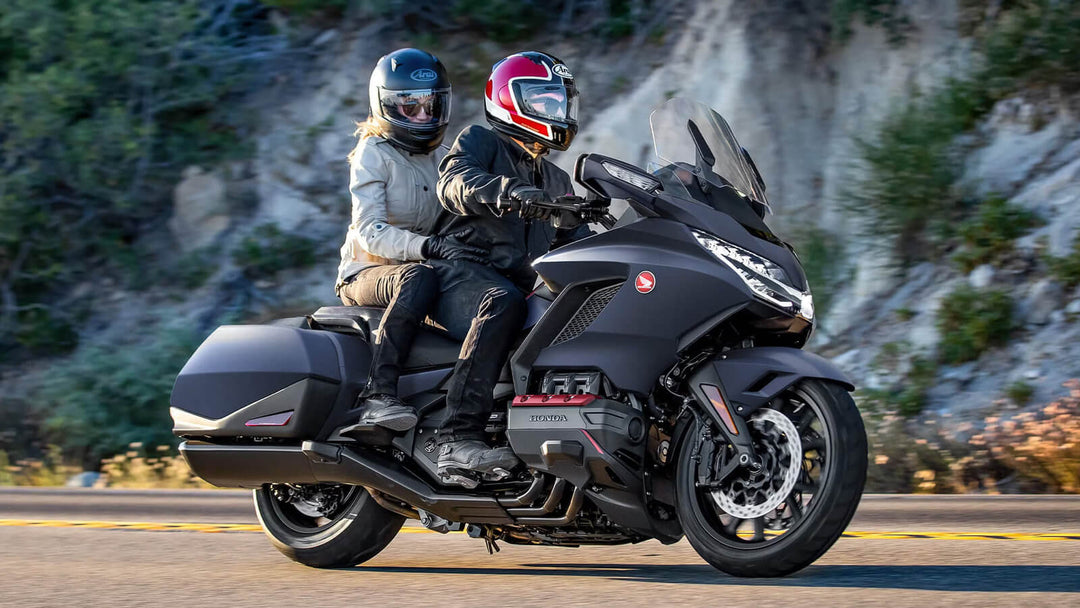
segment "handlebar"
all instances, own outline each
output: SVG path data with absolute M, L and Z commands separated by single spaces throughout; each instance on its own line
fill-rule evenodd
M 549 203 L 543 203 L 539 206 L 556 211 L 564 211 L 573 213 L 587 223 L 599 223 L 606 229 L 611 229 L 618 220 L 608 212 L 610 201 L 590 200 L 579 196 L 567 195 L 558 197 Z
M 606 200 L 592 200 L 573 195 L 564 195 L 550 201 L 532 203 L 537 207 L 549 210 L 554 213 L 563 212 L 571 213 L 587 223 L 598 223 L 606 229 L 611 229 L 618 220 L 608 212 L 610 201 Z M 500 209 L 509 210 L 509 200 L 504 208 L 500 200 Z

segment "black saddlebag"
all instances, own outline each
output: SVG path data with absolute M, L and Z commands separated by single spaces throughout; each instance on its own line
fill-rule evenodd
M 279 325 L 221 326 L 198 348 L 181 371 L 175 383 L 170 401 L 175 434 L 182 437 L 238 437 L 313 438 L 320 431 L 338 400 L 354 400 L 364 377 L 349 379 L 347 370 L 367 370 L 370 363 L 370 349 L 364 337 Z

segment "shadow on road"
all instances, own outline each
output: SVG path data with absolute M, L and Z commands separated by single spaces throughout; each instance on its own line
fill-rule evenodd
M 517 568 L 371 566 L 352 568 L 357 571 L 372 572 L 431 574 L 554 576 L 602 577 L 617 580 L 641 582 L 781 587 L 869 588 L 944 591 L 993 592 L 1080 592 L 1080 566 L 940 566 L 836 565 L 812 566 L 794 575 L 780 579 L 746 579 L 727 576 L 706 565 L 549 564 L 523 564 Z

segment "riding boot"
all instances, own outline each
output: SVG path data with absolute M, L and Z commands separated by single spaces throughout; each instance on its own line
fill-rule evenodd
M 342 429 L 341 435 L 358 439 L 364 436 L 363 428 L 374 424 L 400 433 L 414 427 L 418 419 L 414 409 L 403 402 L 396 396 L 383 393 L 379 393 L 367 397 L 360 406 L 361 412 L 360 418 L 358 423 Z
M 501 479 L 509 475 L 509 471 L 520 462 L 509 447 L 492 448 L 480 440 L 460 440 L 442 444 L 437 462 L 438 474 L 446 480 L 468 485 L 468 479 L 475 477 L 486 479 Z

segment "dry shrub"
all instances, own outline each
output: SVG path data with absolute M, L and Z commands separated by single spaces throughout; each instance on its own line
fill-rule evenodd
M 870 445 L 867 492 L 961 493 L 977 492 L 992 493 L 1080 493 L 1080 379 L 1065 384 L 1071 390 L 1068 396 L 1035 410 L 986 418 L 981 423 L 939 424 L 950 417 L 947 413 L 940 419 L 924 417 L 917 420 L 905 418 L 888 402 L 869 394 L 859 400 Z M 1001 409 L 1015 409 L 1015 405 L 1002 401 L 994 404 Z
M 171 446 L 158 446 L 153 452 L 143 451 L 141 443 L 132 443 L 127 452 L 102 460 L 102 476 L 96 485 L 100 487 L 139 488 L 208 488 L 213 487 L 193 475 L 182 455 L 174 454 Z
M 1020 413 L 1009 417 L 987 417 L 984 432 L 972 438 L 971 443 L 976 449 L 986 451 L 991 458 L 1014 470 L 1019 474 L 1045 484 L 1047 491 L 1058 493 L 1080 493 L 1080 381 L 1072 380 L 1065 385 L 1070 389 L 1069 395 L 1037 410 Z
M 41 459 L 21 459 L 12 464 L 7 453 L 0 449 L 0 485 L 33 486 L 63 486 L 69 478 L 82 470 L 78 467 L 69 465 L 63 462 L 61 450 L 58 446 L 49 446 Z
M 144 449 L 142 443 L 131 443 L 127 452 L 101 461 L 101 477 L 94 483 L 95 487 L 111 487 L 149 489 L 192 488 L 205 489 L 214 487 L 194 476 L 183 457 L 175 453 L 175 449 L 169 445 L 158 446 L 152 450 Z M 6 452 L 0 450 L 0 485 L 31 486 L 63 486 L 73 476 L 82 472 L 82 468 L 64 462 L 61 449 L 57 446 L 49 446 L 41 459 L 23 459 L 11 464 Z
M 994 490 L 997 471 L 988 466 L 978 466 L 965 445 L 940 430 L 935 420 L 927 420 L 918 435 L 912 431 L 916 424 L 893 409 L 876 412 L 864 413 L 863 417 L 868 437 L 869 459 L 866 489 L 870 492 L 947 494 Z

